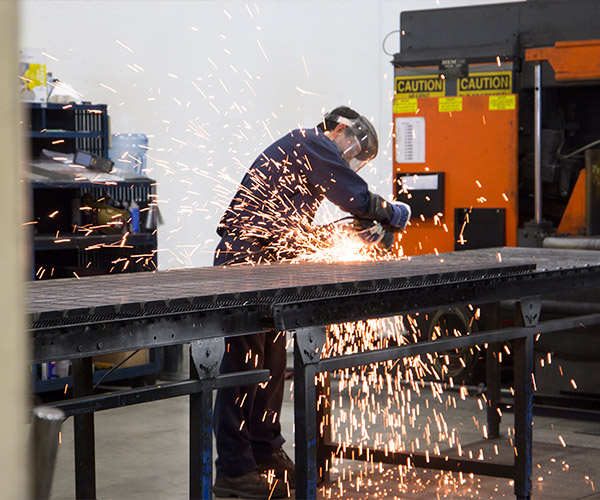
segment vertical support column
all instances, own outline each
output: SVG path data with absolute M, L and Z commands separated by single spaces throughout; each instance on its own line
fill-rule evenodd
M 189 498 L 195 500 L 212 500 L 212 478 L 213 448 L 212 444 L 213 420 L 213 402 L 211 380 L 203 382 L 204 387 L 201 393 L 190 394 L 189 409 Z
M 518 500 L 529 500 L 531 495 L 532 457 L 532 424 L 533 414 L 532 410 L 533 392 L 532 376 L 533 372 L 533 337 L 530 335 L 525 338 L 515 340 L 514 352 L 515 398 L 514 426 L 515 436 L 515 494 Z
M 539 226 L 542 221 L 542 175 L 541 152 L 542 130 L 542 101 L 541 97 L 542 87 L 542 61 L 536 61 L 534 68 L 534 160 L 534 221 Z
M 223 337 L 192 342 L 190 346 L 190 379 L 201 379 L 203 386 L 203 390 L 196 394 L 190 394 L 189 413 L 189 498 L 193 500 L 212 500 L 212 483 L 213 443 L 212 439 L 213 427 L 213 406 L 212 385 L 215 377 L 219 374 L 221 361 L 225 350 L 225 342 Z
M 317 496 L 317 436 L 319 431 L 317 427 L 317 410 L 315 377 L 319 373 L 318 366 L 326 334 L 325 327 L 308 327 L 296 329 L 294 345 L 294 394 L 295 428 L 296 498 L 306 500 L 315 500 Z
M 517 500 L 529 500 L 531 496 L 532 458 L 533 404 L 533 372 L 534 366 L 533 331 L 525 338 L 516 339 L 514 346 L 514 380 L 515 398 L 514 417 L 515 459 L 514 463 L 515 477 L 514 489 Z M 523 298 L 517 305 L 517 312 L 515 320 L 516 325 L 520 326 L 533 327 L 538 323 L 541 311 L 541 297 Z
M 493 343 L 488 345 L 486 352 L 486 386 L 487 408 L 487 418 L 488 438 L 492 439 L 500 437 L 500 427 L 501 419 L 499 411 L 501 400 L 501 366 L 499 362 L 499 353 L 502 345 L 498 343 Z M 480 323 L 484 326 L 485 330 L 492 330 L 500 327 L 500 308 L 499 303 L 492 303 L 481 307 L 481 318 Z
M 76 499 L 88 500 L 96 498 L 95 456 L 94 413 L 89 413 L 74 416 L 74 443 L 75 465 Z M 93 389 L 92 357 L 76 359 L 72 360 L 73 384 L 73 398 L 92 395 Z
M 317 428 L 317 417 L 315 377 L 317 373 L 315 365 L 311 364 L 305 365 L 299 350 L 296 338 L 294 353 L 294 386 L 295 436 L 296 494 L 297 498 L 308 500 L 316 499 L 317 481 L 316 475 L 317 465 L 317 448 L 316 444 Z

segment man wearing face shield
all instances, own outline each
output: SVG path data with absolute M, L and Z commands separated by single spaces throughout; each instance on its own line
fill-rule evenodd
M 359 220 L 376 221 L 385 231 L 370 232 L 369 242 L 380 243 L 384 236 L 404 229 L 410 218 L 410 206 L 399 202 L 388 202 L 371 191 L 357 172 L 378 154 L 377 132 L 368 120 L 349 107 L 341 106 L 330 111 L 315 128 L 293 130 L 266 148 L 250 167 L 220 222 L 217 231 L 221 238 L 215 253 L 214 265 L 272 262 L 284 260 L 286 253 L 278 251 L 284 240 L 289 248 L 289 234 L 303 230 L 310 231 L 312 221 L 324 197 Z M 294 465 L 281 448 L 284 442 L 279 421 L 282 406 L 286 364 L 285 337 L 272 330 L 257 334 L 229 338 L 221 367 L 221 373 L 268 367 L 272 376 L 266 386 L 247 386 L 222 389 L 217 392 L 214 417 L 217 450 L 215 494 L 219 496 L 237 496 L 243 498 L 282 498 L 287 496 L 286 480 L 292 489 L 295 482 Z M 279 481 L 274 487 L 268 483 L 264 473 L 273 470 Z
M 371 123 L 363 116 L 359 116 L 353 119 L 350 119 L 340 114 L 336 114 L 335 110 L 324 117 L 325 125 L 328 121 L 331 124 L 335 123 L 333 131 L 327 131 L 328 137 L 332 138 L 339 150 L 344 160 L 353 171 L 357 172 L 376 156 L 378 151 L 378 140 L 376 132 Z

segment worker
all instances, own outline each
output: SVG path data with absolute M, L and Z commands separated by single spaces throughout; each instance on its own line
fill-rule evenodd
M 377 133 L 369 120 L 350 108 L 343 106 L 330 111 L 315 128 L 293 130 L 266 148 L 250 167 L 220 222 L 217 231 L 221 238 L 215 252 L 214 265 L 221 265 L 283 261 L 295 250 L 292 235 L 309 230 L 317 210 L 324 197 L 355 217 L 380 223 L 388 232 L 404 229 L 411 215 L 410 206 L 399 202 L 387 202 L 381 197 L 369 191 L 367 183 L 357 174 L 358 170 L 376 156 L 378 149 Z M 222 389 L 217 392 L 214 415 L 217 453 L 214 495 L 247 498 L 283 498 L 295 483 L 295 469 L 292 461 L 283 450 L 280 421 L 286 368 L 286 340 L 283 332 L 266 331 L 252 335 L 232 337 L 226 340 L 226 351 L 220 368 L 223 373 L 265 368 L 270 370 L 270 379 L 266 385 L 254 385 Z M 267 480 L 269 470 L 273 474 L 277 481 Z

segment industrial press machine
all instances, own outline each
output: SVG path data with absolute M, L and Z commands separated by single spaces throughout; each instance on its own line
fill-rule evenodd
M 498 245 L 543 246 L 545 239 L 556 235 L 599 236 L 600 230 L 598 174 L 600 139 L 600 121 L 597 114 L 600 107 L 600 5 L 592 0 L 518 2 L 471 7 L 402 12 L 401 17 L 401 51 L 394 56 L 395 90 L 393 103 L 395 196 L 412 204 L 414 224 L 401 242 L 406 254 L 432 253 Z M 562 243 L 566 245 L 599 248 L 596 238 Z
M 393 105 L 394 139 L 393 169 L 395 198 L 412 205 L 411 226 L 399 242 L 405 255 L 430 254 L 498 246 L 600 249 L 600 12 L 600 3 L 593 0 L 541 0 L 479 6 L 401 12 L 400 22 L 400 52 L 394 55 L 394 96 Z M 578 393 L 600 395 L 600 384 L 588 375 L 600 357 L 597 332 L 570 335 L 568 344 L 557 335 L 544 337 L 537 346 L 540 356 L 550 352 L 562 359 L 562 366 L 581 382 Z M 598 293 L 588 291 L 584 297 L 572 291 L 567 295 L 546 298 L 545 312 L 556 315 L 575 310 L 598 311 Z M 559 394 L 574 393 L 559 374 L 546 370 L 538 388 Z M 451 323 L 464 330 L 470 322 L 455 311 Z

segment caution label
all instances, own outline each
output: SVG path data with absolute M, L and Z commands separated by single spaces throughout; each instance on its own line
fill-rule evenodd
M 504 72 L 493 72 L 473 73 L 466 77 L 457 79 L 457 95 L 463 95 L 461 96 L 472 95 L 499 94 L 508 94 L 512 93 L 512 71 L 506 71 Z
M 440 97 L 445 95 L 445 80 L 436 75 L 430 75 L 426 76 L 400 76 L 395 78 L 395 98 L 412 98 L 435 97 Z
M 443 98 L 439 98 L 438 107 L 439 112 L 449 112 L 462 111 L 462 107 L 463 101 L 461 97 L 447 97 Z
M 401 99 L 394 99 L 393 104 L 393 114 L 408 113 L 416 113 L 418 109 L 418 99 L 414 98 L 405 98 Z
M 516 95 L 512 94 L 510 95 L 499 95 L 489 96 L 489 110 L 516 110 Z

